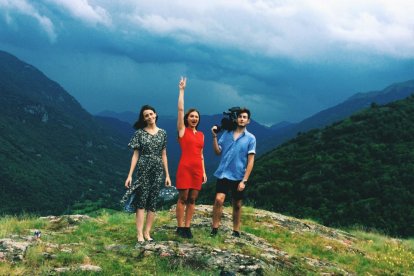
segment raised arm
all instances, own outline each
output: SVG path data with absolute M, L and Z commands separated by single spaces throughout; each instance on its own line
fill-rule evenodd
M 220 155 L 221 154 L 221 150 L 218 144 L 218 142 L 217 133 L 215 131 L 217 130 L 217 126 L 213 126 L 211 130 L 213 137 L 213 148 L 216 155 Z
M 186 85 L 186 78 L 181 77 L 181 79 L 179 83 L 179 87 L 178 106 L 177 127 L 177 129 L 179 137 L 183 137 L 185 131 L 184 116 L 184 92 Z

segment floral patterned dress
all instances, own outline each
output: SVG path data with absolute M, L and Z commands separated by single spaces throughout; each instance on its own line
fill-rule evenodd
M 125 210 L 129 212 L 136 212 L 137 209 L 144 209 L 148 211 L 155 211 L 157 201 L 161 186 L 165 180 L 162 158 L 162 151 L 166 148 L 167 136 L 166 131 L 160 128 L 157 133 L 153 135 L 142 129 L 138 129 L 127 146 L 139 151 L 139 157 L 136 168 L 136 179 L 124 195 L 121 200 Z

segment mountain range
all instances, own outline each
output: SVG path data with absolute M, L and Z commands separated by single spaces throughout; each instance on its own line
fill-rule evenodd
M 76 202 L 90 200 L 114 207 L 123 189 L 123 182 L 128 170 L 129 152 L 125 146 L 129 138 L 125 136 L 123 131 L 119 131 L 108 124 L 104 124 L 89 113 L 57 83 L 49 79 L 41 72 L 34 67 L 5 52 L 0 52 L 0 124 L 1 128 L 0 143 L 0 185 L 0 213 L 38 212 L 52 214 L 61 213 L 69 209 Z
M 283 123 L 287 126 L 281 128 L 279 124 L 275 125 L 278 126 L 268 139 L 264 143 L 262 146 L 265 152 L 294 137 L 299 133 L 308 131 L 309 130 L 326 126 L 346 118 L 355 113 L 365 108 L 367 108 L 373 103 L 381 105 L 397 100 L 406 98 L 412 94 L 414 90 L 414 80 L 409 80 L 409 81 L 393 84 L 379 91 L 374 91 L 363 93 L 358 93 L 352 96 L 345 101 L 334 106 L 321 111 L 297 123 Z

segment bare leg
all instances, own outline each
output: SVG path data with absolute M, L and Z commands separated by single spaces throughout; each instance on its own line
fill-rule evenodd
M 224 202 L 226 195 L 223 193 L 217 193 L 213 207 L 213 220 L 212 227 L 214 228 L 218 228 L 220 224 L 223 207 Z
M 145 239 L 149 240 L 151 238 L 150 234 L 152 226 L 155 216 L 155 212 L 149 211 L 147 211 L 146 222 L 144 235 Z
M 179 194 L 177 203 L 176 208 L 176 212 L 177 226 L 179 227 L 183 227 L 184 225 L 184 213 L 187 201 L 189 190 L 187 189 L 185 190 L 179 190 Z
M 198 190 L 190 190 L 189 193 L 186 206 L 185 219 L 185 227 L 190 227 L 192 218 L 194 213 L 195 206 L 195 202 L 198 196 L 199 192 Z
M 137 209 L 136 214 L 136 224 L 137 234 L 137 238 L 139 242 L 144 241 L 143 233 L 144 215 L 144 209 Z
M 239 200 L 233 200 L 233 230 L 239 232 L 240 232 L 241 219 L 242 207 L 242 201 L 241 199 Z

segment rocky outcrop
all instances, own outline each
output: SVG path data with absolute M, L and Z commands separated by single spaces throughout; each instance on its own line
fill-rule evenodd
M 198 269 L 220 271 L 222 275 L 270 275 L 280 270 L 285 271 L 294 271 L 296 266 L 306 267 L 310 271 L 326 275 L 350 275 L 350 273 L 326 261 L 305 257 L 298 257 L 292 256 L 266 240 L 250 233 L 242 232 L 240 237 L 233 237 L 231 212 L 226 209 L 223 213 L 222 223 L 217 237 L 209 237 L 211 218 L 212 206 L 198 205 L 193 218 L 192 228 L 196 238 L 187 240 L 176 237 L 172 240 L 161 240 L 139 244 L 134 247 L 129 244 L 111 244 L 104 247 L 104 251 L 120 254 L 126 251 L 133 251 L 143 258 L 150 256 L 155 256 L 166 259 L 173 265 L 191 266 Z M 36 235 L 25 237 L 16 235 L 0 240 L 0 261 L 13 263 L 24 261 L 26 252 L 29 247 L 37 244 L 42 250 L 43 259 L 55 259 L 60 252 L 71 254 L 83 249 L 84 243 L 60 244 L 42 241 L 43 237 L 57 235 L 74 231 L 81 223 L 87 220 L 95 220 L 98 224 L 105 223 L 83 215 L 51 216 L 40 218 L 49 222 L 42 232 L 41 238 L 39 230 L 34 229 L 29 230 Z M 244 221 L 255 219 L 270 230 L 282 228 L 290 233 L 311 233 L 323 238 L 340 243 L 351 251 L 355 251 L 352 245 L 355 238 L 348 233 L 319 225 L 315 223 L 296 219 L 267 211 L 253 209 L 243 216 Z M 104 272 L 101 268 L 87 261 L 82 264 L 73 264 L 69 266 L 52 268 L 50 274 L 69 273 L 76 273 L 84 271 L 97 272 Z M 168 223 L 155 227 L 154 232 L 169 233 L 169 237 L 175 230 L 175 206 L 173 206 L 168 215 Z M 208 237 L 199 238 L 200 233 Z
M 248 233 L 242 233 L 240 238 L 236 238 L 231 235 L 232 231 L 232 224 L 231 213 L 224 211 L 219 233 L 224 239 L 225 247 L 230 249 L 221 249 L 209 244 L 202 245 L 194 243 L 171 241 L 161 241 L 137 246 L 136 249 L 145 256 L 155 254 L 162 258 L 167 258 L 185 264 L 197 263 L 197 267 L 213 268 L 228 273 L 227 275 L 256 275 L 269 274 L 269 271 L 275 271 L 279 269 L 292 267 L 299 263 L 306 264 L 312 270 L 329 273 L 327 275 L 334 271 L 338 274 L 343 275 L 350 275 L 347 271 L 337 267 L 333 264 L 310 258 L 299 258 L 291 257 L 288 253 L 276 248 L 270 244 L 264 239 Z M 313 223 L 303 221 L 278 214 L 256 209 L 254 213 L 244 217 L 243 219 L 256 218 L 272 221 L 268 228 L 279 227 L 285 228 L 293 232 L 310 232 L 329 239 L 333 239 L 342 243 L 348 246 L 351 244 L 354 237 L 348 233 L 332 229 Z M 211 223 L 211 218 L 212 206 L 202 205 L 198 205 L 193 218 L 192 228 L 196 231 L 202 229 L 209 231 Z M 176 223 L 158 227 L 155 231 L 174 231 Z M 175 222 L 175 205 L 170 209 L 171 221 Z M 250 252 L 250 254 L 242 253 L 244 251 Z M 211 244 L 214 244 L 213 239 Z
M 0 261 L 3 261 L 14 262 L 23 260 L 24 257 L 28 248 L 31 244 L 31 242 L 18 239 L 5 238 L 0 240 Z
M 66 245 L 60 245 L 48 243 L 43 243 L 41 239 L 41 231 L 34 229 L 27 229 L 34 235 L 28 236 L 12 235 L 8 238 L 0 239 L 0 261 L 13 263 L 23 261 L 28 248 L 38 243 L 42 243 L 44 245 L 45 251 L 42 255 L 46 258 L 52 258 L 55 256 L 49 253 L 53 250 L 56 249 L 62 252 L 73 252 L 70 248 L 74 244 Z M 92 218 L 85 215 L 65 215 L 63 216 L 54 216 L 42 217 L 39 219 L 44 219 L 50 222 L 47 229 L 48 233 L 53 233 L 53 231 L 61 230 L 63 229 L 71 231 L 81 222 Z

